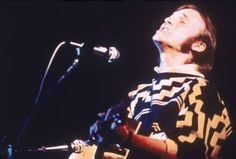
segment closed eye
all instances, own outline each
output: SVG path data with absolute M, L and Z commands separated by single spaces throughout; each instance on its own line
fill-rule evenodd
M 180 23 L 185 24 L 186 23 L 186 19 L 187 21 L 188 19 L 187 15 L 183 13 L 181 17 L 180 18 Z
M 186 23 L 185 20 L 180 20 L 181 25 L 182 24 L 185 24 Z

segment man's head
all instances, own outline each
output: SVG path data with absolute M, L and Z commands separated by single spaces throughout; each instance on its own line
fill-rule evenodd
M 193 57 L 191 62 L 197 64 L 201 67 L 200 71 L 204 73 L 211 70 L 213 64 L 214 58 L 214 53 L 216 45 L 215 29 L 211 22 L 210 18 L 202 11 L 193 5 L 183 5 L 176 10 L 172 15 L 166 18 L 164 22 L 153 37 L 154 42 L 158 43 L 158 46 L 162 47 L 162 49 L 168 48 L 173 49 L 179 52 L 186 53 L 191 53 Z

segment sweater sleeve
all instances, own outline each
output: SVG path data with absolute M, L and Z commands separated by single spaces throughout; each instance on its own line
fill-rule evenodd
M 176 122 L 176 127 L 175 131 L 171 137 L 172 141 L 173 139 L 177 145 L 177 158 L 183 159 L 192 158 L 190 159 L 213 158 L 217 158 L 224 143 L 227 138 L 232 132 L 231 125 L 227 110 L 224 103 L 223 103 L 214 87 L 211 86 L 206 80 L 198 79 L 192 83 L 191 88 L 184 102 Z

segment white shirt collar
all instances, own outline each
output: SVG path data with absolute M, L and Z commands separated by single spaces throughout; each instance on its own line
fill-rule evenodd
M 202 77 L 204 78 L 205 76 L 201 73 L 198 71 L 199 66 L 195 64 L 183 64 L 185 65 L 180 65 L 172 67 L 165 69 L 160 69 L 158 66 L 154 67 L 154 71 L 158 73 L 168 73 L 166 72 L 173 73 L 183 73 L 190 74 Z

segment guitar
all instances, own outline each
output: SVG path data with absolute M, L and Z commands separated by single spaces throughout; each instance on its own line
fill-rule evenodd
M 94 139 L 99 141 L 97 144 L 89 145 L 84 146 L 83 150 L 79 153 L 72 153 L 69 158 L 70 159 L 126 159 L 129 157 L 130 151 L 129 149 L 123 147 L 118 144 L 109 144 L 103 141 L 107 139 L 101 139 L 101 136 L 97 135 Z M 124 110 L 124 108 L 123 103 L 119 104 L 109 108 L 106 113 L 102 113 L 104 114 L 99 117 L 103 117 L 101 122 L 105 122 L 106 126 L 108 125 L 111 130 L 122 124 L 124 124 L 135 134 L 137 134 L 140 128 L 141 124 L 142 123 L 129 118 L 127 118 L 127 114 Z

